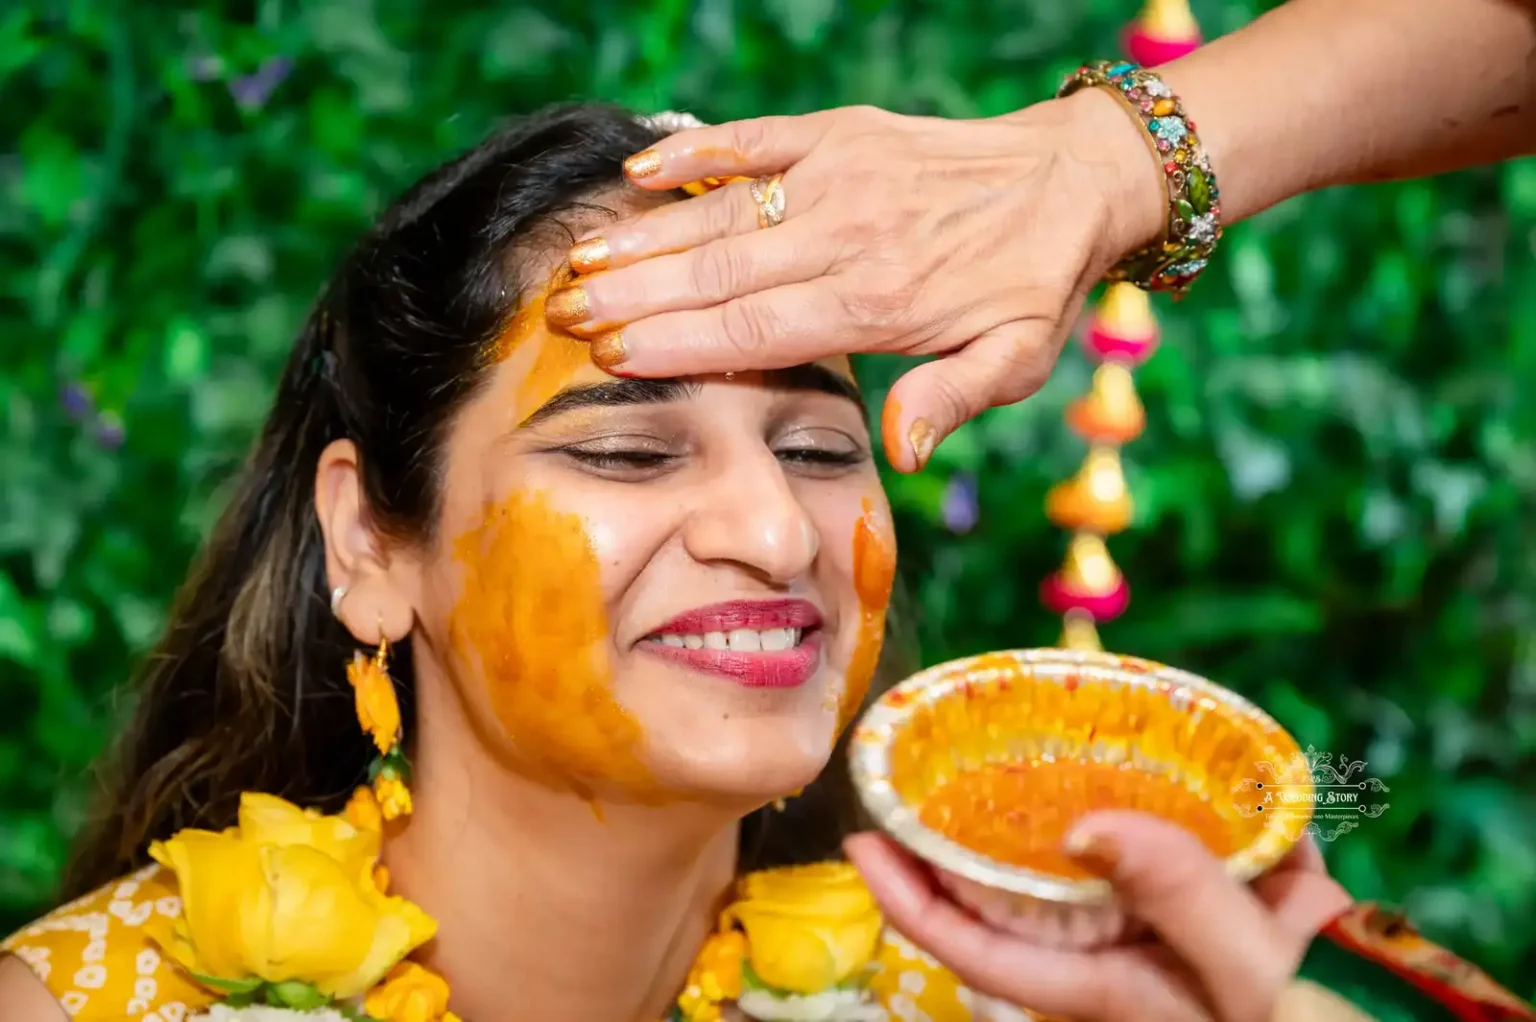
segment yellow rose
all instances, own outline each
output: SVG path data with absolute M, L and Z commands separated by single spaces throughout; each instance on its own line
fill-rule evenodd
M 855 976 L 869 965 L 877 950 L 883 924 L 878 908 L 854 867 L 845 863 L 825 863 L 752 873 L 741 881 L 739 900 L 726 909 L 725 918 L 737 922 L 746 931 L 751 968 L 763 982 L 779 990 L 804 994 L 819 993 Z
M 366 995 L 363 1006 L 366 1014 L 380 1022 L 437 1022 L 446 1014 L 449 997 L 449 987 L 441 976 L 415 963 L 403 962 L 390 971 L 384 982 Z
M 341 817 L 328 817 L 269 795 L 247 793 L 242 796 L 238 826 L 220 833 L 188 829 L 150 847 L 150 855 L 176 875 L 183 909 L 169 933 L 153 934 L 171 957 L 192 974 L 230 981 L 258 979 L 273 983 L 294 981 L 313 984 L 321 993 L 338 998 L 357 996 L 372 987 L 392 966 L 435 934 L 436 923 L 413 903 L 383 894 L 373 879 L 381 842 L 379 832 L 359 829 Z
M 355 856 L 377 859 L 380 849 L 380 836 L 356 825 L 343 816 L 327 816 L 314 809 L 302 809 L 276 796 L 247 792 L 241 796 L 236 827 L 219 836 L 235 834 L 254 844 L 283 846 L 304 845 L 313 847 L 338 860 Z

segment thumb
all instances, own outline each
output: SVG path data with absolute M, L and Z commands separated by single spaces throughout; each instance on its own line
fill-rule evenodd
M 890 464 L 901 472 L 918 472 L 926 463 L 936 445 L 957 428 L 989 408 L 1020 401 L 1036 392 L 1047 381 L 1061 350 L 1061 340 L 1055 337 L 1055 325 L 1043 318 L 1009 322 L 995 328 L 952 353 L 909 370 L 891 387 L 882 414 L 882 438 Z
M 1114 811 L 1088 815 L 1069 834 L 1064 849 L 1085 867 L 1110 881 L 1129 914 L 1149 925 L 1194 974 L 1218 1018 L 1235 1022 L 1265 1019 L 1299 963 L 1301 948 L 1297 940 L 1286 932 L 1247 887 L 1229 876 L 1224 865 L 1192 834 L 1171 823 L 1142 813 Z

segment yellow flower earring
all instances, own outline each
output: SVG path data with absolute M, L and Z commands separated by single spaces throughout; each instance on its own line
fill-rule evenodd
M 369 779 L 383 820 L 393 820 L 412 812 L 412 803 L 409 789 L 410 767 L 402 746 L 402 720 L 393 682 L 388 672 L 389 644 L 380 619 L 380 643 L 372 658 L 356 651 L 347 667 L 347 678 L 354 691 L 356 712 L 361 727 L 372 739 L 379 753 L 369 767 Z

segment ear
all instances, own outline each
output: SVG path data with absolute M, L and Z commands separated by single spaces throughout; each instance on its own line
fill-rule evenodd
M 415 619 L 411 566 L 405 558 L 394 556 L 369 521 L 357 448 L 350 439 L 330 442 L 317 461 L 315 485 L 315 508 L 325 544 L 327 576 L 331 590 L 344 589 L 345 594 L 336 607 L 337 617 L 360 644 L 377 645 L 383 637 L 396 644 L 409 635 Z

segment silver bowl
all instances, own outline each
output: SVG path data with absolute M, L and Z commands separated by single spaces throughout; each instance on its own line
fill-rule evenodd
M 1105 653 L 1044 649 L 991 653 L 938 665 L 915 675 L 885 693 L 859 720 L 850 743 L 852 776 L 867 812 L 894 840 L 931 865 L 951 896 L 990 924 L 1050 947 L 1087 948 L 1129 939 L 1137 929 L 1103 879 L 1069 877 L 1000 862 L 949 839 L 919 819 L 924 799 L 957 774 L 991 764 L 1069 760 L 1119 765 L 1163 775 L 1203 798 L 1230 829 L 1236 851 L 1224 860 L 1229 876 L 1246 883 L 1276 865 L 1298 841 L 1311 817 L 1311 772 L 1295 740 L 1273 719 L 1244 698 L 1196 675 L 1144 660 Z M 1277 789 L 1286 792 L 1284 811 L 1264 813 L 1264 803 Z

